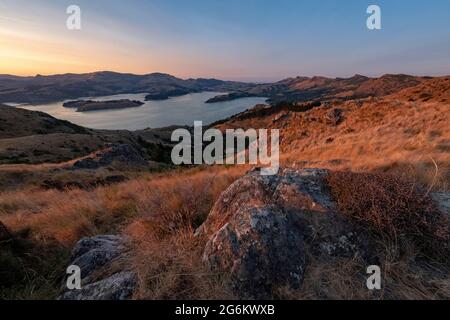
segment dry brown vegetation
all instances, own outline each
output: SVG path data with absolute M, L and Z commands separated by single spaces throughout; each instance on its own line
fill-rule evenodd
M 112 186 L 100 187 L 94 190 L 69 189 L 65 191 L 34 189 L 4 192 L 0 193 L 0 219 L 18 238 L 18 244 L 4 252 L 0 259 L 4 263 L 0 270 L 0 275 L 10 276 L 10 270 L 14 265 L 16 281 L 10 284 L 11 288 L 2 292 L 2 296 L 17 298 L 28 297 L 53 298 L 57 293 L 71 247 L 82 237 L 100 234 L 126 232 L 136 245 L 135 262 L 144 283 L 164 283 L 167 288 L 152 289 L 152 285 L 141 286 L 138 296 L 151 298 L 164 296 L 163 292 L 167 289 L 166 298 L 171 294 L 187 298 L 189 293 L 194 297 L 205 297 L 215 291 L 200 289 L 202 282 L 197 280 L 203 276 L 200 258 L 202 246 L 193 237 L 193 231 L 205 218 L 215 200 L 228 185 L 243 173 L 244 168 L 192 168 L 186 171 L 177 170 L 162 174 L 147 174 L 137 179 Z M 185 274 L 196 285 L 183 295 L 178 292 L 177 278 Z M 42 273 L 41 281 L 33 282 L 27 279 L 29 271 L 36 275 Z M 43 278 L 47 279 L 45 289 L 34 295 L 35 287 L 43 287 Z M 160 258 L 148 254 L 156 248 Z M 206 281 L 205 285 L 214 285 L 216 281 Z M 174 277 L 172 285 L 169 280 L 170 276 Z M 25 256 L 27 261 L 22 265 Z
M 317 108 L 305 113 L 284 113 L 266 117 L 222 124 L 219 128 L 281 128 L 283 164 L 301 167 L 324 167 L 336 170 L 354 170 L 362 173 L 338 172 L 330 182 L 334 187 L 336 199 L 343 212 L 372 232 L 380 248 L 380 258 L 387 281 L 383 291 L 375 294 L 367 291 L 362 261 L 340 261 L 330 265 L 313 261 L 305 276 L 305 283 L 301 292 L 280 291 L 276 293 L 276 298 L 301 299 L 311 298 L 318 299 L 439 299 L 450 297 L 450 283 L 448 265 L 448 251 L 449 231 L 444 217 L 436 212 L 428 196 L 430 190 L 448 191 L 450 184 L 450 154 L 445 147 L 450 136 L 448 104 L 417 103 L 372 99 L 366 99 Z M 326 122 L 326 116 L 331 108 L 341 108 L 344 118 L 341 124 L 334 126 Z M 169 274 L 172 278 L 182 266 L 158 276 L 161 280 Z M 138 297 L 159 297 L 157 289 Z M 189 239 L 188 244 L 196 241 L 189 232 L 179 239 Z M 196 287 L 191 286 L 187 291 L 194 297 L 204 297 L 195 294 Z M 219 297 L 229 297 L 215 287 L 208 292 L 220 293 Z M 177 290 L 172 290 L 172 296 L 177 296 Z M 159 272 L 152 270 L 147 277 Z M 201 288 L 212 288 L 202 283 Z M 214 293 L 205 297 L 218 297 Z M 202 265 L 195 266 L 203 272 Z M 219 277 L 219 285 L 225 280 Z M 182 271 L 177 274 L 187 276 Z M 171 242 L 178 243 L 174 237 Z M 332 136 L 332 142 L 326 142 Z M 145 293 L 149 286 L 144 286 Z
M 246 171 L 243 167 L 207 167 L 156 174 L 151 174 L 113 186 L 100 187 L 92 191 L 77 190 L 57 191 L 13 191 L 0 194 L 0 218 L 21 240 L 16 251 L 26 253 L 27 259 L 21 258 L 20 263 L 10 257 L 2 257 L 12 266 L 25 271 L 28 278 L 19 282 L 24 273 L 15 272 L 15 281 L 9 290 L 3 291 L 2 296 L 12 298 L 53 298 L 57 293 L 71 246 L 81 237 L 106 233 L 124 233 L 131 238 L 133 245 L 126 266 L 138 272 L 139 285 L 134 297 L 140 299 L 201 299 L 236 298 L 228 288 L 226 274 L 211 274 L 200 261 L 206 239 L 193 237 L 193 232 L 201 223 L 222 191 Z M 433 209 L 425 195 L 427 190 L 402 176 L 383 173 L 366 174 L 337 172 L 330 179 L 330 185 L 341 210 L 374 234 L 380 246 L 380 258 L 387 281 L 382 292 L 369 292 L 365 287 L 365 262 L 357 260 L 338 260 L 328 264 L 312 259 L 305 275 L 303 290 L 295 292 L 283 289 L 275 293 L 275 298 L 300 299 L 433 299 L 450 297 L 447 265 L 440 262 L 423 240 L 429 240 L 434 250 L 443 246 L 434 246 L 434 240 L 448 240 L 448 234 L 439 229 L 440 222 L 426 216 Z M 422 258 L 433 254 L 431 261 Z
M 380 258 L 387 283 L 383 291 L 375 295 L 367 292 L 362 261 L 338 261 L 327 266 L 319 261 L 312 261 L 305 275 L 303 290 L 299 292 L 279 291 L 275 298 L 356 299 L 384 298 L 389 299 L 433 299 L 450 297 L 449 265 L 440 259 L 449 257 L 438 253 L 448 249 L 448 231 L 443 228 L 442 220 L 436 220 L 435 210 L 426 194 L 432 190 L 448 191 L 450 186 L 450 104 L 434 102 L 418 102 L 371 98 L 344 102 L 335 102 L 304 112 L 284 112 L 266 117 L 226 122 L 219 128 L 280 128 L 282 165 L 297 167 L 321 167 L 341 171 L 332 175 L 330 182 L 336 200 L 342 212 L 358 222 L 375 236 L 383 253 Z M 130 177 L 130 181 L 92 189 L 45 190 L 37 184 L 42 177 L 24 167 L 8 168 L 15 174 L 24 174 L 19 187 L 0 191 L 0 219 L 17 237 L 16 243 L 0 243 L 0 280 L 10 279 L 7 289 L 1 289 L 0 298 L 53 298 L 57 295 L 71 248 L 80 237 L 108 233 L 124 233 L 130 237 L 133 244 L 130 265 L 138 274 L 140 284 L 134 298 L 149 299 L 194 299 L 235 298 L 228 289 L 226 275 L 210 274 L 200 260 L 206 239 L 194 238 L 193 232 L 204 220 L 219 194 L 248 169 L 244 167 L 202 167 L 169 171 L 164 173 L 145 173 Z M 336 108 L 341 110 L 343 120 L 336 125 L 327 122 L 327 113 Z M 4 186 L 16 178 L 2 173 L 1 178 Z M 69 179 L 62 174 L 53 175 L 53 179 Z
M 369 173 L 334 172 L 329 178 L 329 183 L 336 203 L 341 213 L 359 222 L 367 229 L 373 230 L 370 234 L 379 236 L 384 245 L 389 245 L 392 252 L 400 252 L 404 242 L 413 244 L 417 250 L 417 254 L 446 262 L 450 262 L 450 242 L 449 217 L 439 212 L 428 194 L 426 189 L 408 175 L 380 173 L 381 172 Z
M 450 224 L 449 217 L 439 212 L 430 198 L 426 189 L 415 180 L 411 180 L 411 172 L 402 172 L 402 174 L 388 174 L 380 172 L 368 173 L 335 172 L 328 178 L 334 199 L 340 211 L 362 227 L 377 245 L 377 249 L 384 271 L 385 284 L 379 298 L 396 299 L 445 299 L 450 297 L 450 280 L 449 276 L 450 248 Z
M 391 97 L 395 99 L 408 100 L 406 101 L 427 102 L 450 103 L 450 77 L 439 77 L 437 78 L 433 78 L 426 81 L 417 86 L 404 89 L 399 92 L 392 95 Z
M 380 169 L 386 170 L 412 168 L 416 176 L 423 182 L 447 191 L 450 187 L 450 104 L 408 102 L 373 98 L 343 102 L 330 102 L 306 112 L 283 112 L 263 118 L 258 117 L 240 121 L 232 120 L 218 126 L 222 130 L 228 128 L 280 128 L 281 162 L 287 166 L 328 168 L 336 170 L 369 171 Z M 342 115 L 342 121 L 336 125 L 327 122 L 327 114 L 335 109 L 339 109 Z

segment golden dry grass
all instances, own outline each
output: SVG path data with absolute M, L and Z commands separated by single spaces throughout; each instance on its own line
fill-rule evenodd
M 450 263 L 450 218 L 438 210 L 425 188 L 407 175 L 380 173 L 381 172 L 369 173 L 333 172 L 328 179 L 334 200 L 341 213 L 363 225 L 366 230 L 371 230 L 370 235 L 379 236 L 385 245 L 389 245 L 398 251 L 402 250 L 402 242 L 411 243 L 416 247 L 416 254 Z
M 23 252 L 33 252 L 38 259 L 52 261 L 51 267 L 58 270 L 67 263 L 67 252 L 80 237 L 108 233 L 124 233 L 131 237 L 133 245 L 130 266 L 138 272 L 139 286 L 134 298 L 151 299 L 163 298 L 194 299 L 235 298 L 226 288 L 227 276 L 206 271 L 200 258 L 206 240 L 192 237 L 194 229 L 199 226 L 222 191 L 247 170 L 246 166 L 226 167 L 222 166 L 175 170 L 163 173 L 145 174 L 126 182 L 89 191 L 76 189 L 63 191 L 41 189 L 35 186 L 0 192 L 0 218 L 14 233 L 19 234 L 32 246 Z M 330 108 L 320 107 L 304 113 L 288 113 L 286 117 L 273 120 L 280 115 L 223 124 L 222 128 L 228 127 L 281 128 L 282 164 L 297 167 L 317 167 L 364 172 L 378 170 L 393 173 L 409 169 L 409 176 L 425 184 L 425 189 L 448 190 L 450 183 L 450 105 L 434 103 L 419 103 L 373 99 L 362 101 L 352 101 L 331 106 L 343 110 L 344 120 L 339 126 L 332 126 L 324 120 Z M 364 271 L 360 261 L 339 261 L 332 265 L 324 265 L 312 260 L 305 277 L 304 289 L 300 292 L 281 291 L 274 294 L 279 298 L 352 299 L 383 298 L 390 299 L 406 298 L 431 299 L 450 296 L 448 275 L 430 263 L 420 267 L 412 263 L 420 251 L 406 246 L 402 255 L 395 258 L 387 257 L 382 261 L 389 285 L 381 294 L 370 295 L 364 287 Z M 52 297 L 58 290 L 58 276 L 49 275 L 52 280 L 45 292 L 37 292 L 33 288 L 42 283 L 32 276 L 25 287 L 13 289 L 3 295 L 7 297 Z M 33 260 L 36 265 L 33 272 L 33 263 L 27 270 L 28 274 L 48 267 Z
M 47 249 L 42 257 L 30 248 L 39 257 L 53 262 L 50 267 L 63 273 L 63 266 L 67 264 L 67 251 L 80 237 L 104 233 L 119 232 L 126 234 L 131 238 L 133 245 L 126 261 L 127 267 L 136 271 L 139 279 L 134 299 L 232 299 L 236 298 L 228 288 L 227 275 L 210 273 L 200 260 L 206 239 L 193 237 L 193 230 L 204 220 L 212 205 L 223 190 L 237 178 L 243 174 L 245 169 L 240 167 L 209 167 L 183 170 L 161 174 L 152 174 L 114 186 L 102 187 L 90 192 L 81 190 L 59 191 L 39 191 L 31 193 L 26 191 L 0 193 L 0 218 L 16 234 L 28 229 L 27 241 L 49 248 L 66 248 L 66 253 Z M 400 298 L 423 299 L 435 299 L 450 296 L 448 275 L 431 263 L 419 267 L 413 262 L 420 251 L 406 247 L 402 255 L 394 258 L 388 255 L 382 260 L 387 283 L 383 292 L 371 293 L 365 287 L 365 263 L 357 260 L 339 260 L 329 264 L 317 261 L 311 256 L 302 291 L 295 292 L 281 289 L 275 293 L 275 298 L 298 299 L 396 299 Z M 30 288 L 43 285 L 31 276 L 31 284 L 22 289 L 4 293 L 8 298 L 51 297 L 58 292 L 59 284 L 56 272 L 50 275 L 53 285 L 43 291 L 34 291 Z M 27 270 L 35 272 L 49 266 L 40 264 L 34 259 L 35 267 Z M 384 200 L 376 203 L 383 206 Z M 355 183 L 343 183 L 349 186 Z
M 203 269 L 200 257 L 202 246 L 193 236 L 193 230 L 202 223 L 214 202 L 224 189 L 243 173 L 244 167 L 210 167 L 174 171 L 162 174 L 147 174 L 137 179 L 108 187 L 100 187 L 92 191 L 76 189 L 63 191 L 51 190 L 43 190 L 35 188 L 0 193 L 0 220 L 27 246 L 16 248 L 2 247 L 0 275 L 16 280 L 0 292 L 0 297 L 13 298 L 53 298 L 58 293 L 62 274 L 68 262 L 69 252 L 72 247 L 81 237 L 109 233 L 124 233 L 129 235 L 135 245 L 131 255 L 135 259 L 129 264 L 135 267 L 141 280 L 137 296 L 143 298 L 196 297 L 203 298 L 224 296 L 220 292 L 227 292 L 219 284 L 218 277 L 209 274 Z M 14 270 L 15 279 L 10 273 Z M 186 281 L 191 285 L 182 284 Z
M 220 274 L 215 274 L 208 270 L 202 262 L 201 258 L 206 241 L 195 237 L 189 227 L 183 228 L 176 232 L 163 238 L 156 238 L 149 232 L 145 225 L 138 226 L 138 221 L 127 230 L 127 234 L 131 235 L 134 240 L 134 248 L 131 255 L 131 266 L 138 273 L 139 285 L 134 295 L 134 299 L 182 299 L 186 300 L 203 299 L 235 299 L 234 295 L 228 288 L 226 275 Z M 142 230 L 137 232 L 136 229 Z
M 261 118 L 253 118 L 240 121 L 231 120 L 217 127 L 222 130 L 228 128 L 267 128 L 280 129 L 281 163 L 287 166 L 302 167 L 317 167 L 339 170 L 370 171 L 382 168 L 388 170 L 395 168 L 413 168 L 416 176 L 424 183 L 433 183 L 436 188 L 443 190 L 450 190 L 450 103 L 434 103 L 410 102 L 388 99 L 369 98 L 365 99 L 331 103 L 327 106 L 318 107 L 303 113 L 285 112 Z M 326 114 L 334 108 L 342 110 L 343 120 L 337 127 L 326 122 Z M 436 182 L 436 167 L 438 179 Z
M 408 101 L 436 102 L 443 103 L 450 103 L 450 77 L 438 77 L 426 80 L 417 86 L 407 88 L 400 91 L 391 95 L 390 98 L 403 100 Z
M 138 205 L 140 214 L 137 219 L 126 228 L 125 232 L 134 242 L 134 249 L 131 255 L 133 268 L 138 271 L 139 285 L 135 298 L 142 299 L 206 299 L 233 298 L 232 294 L 224 284 L 228 280 L 223 275 L 211 274 L 201 262 L 201 256 L 207 239 L 194 237 L 194 231 L 206 218 L 212 206 L 222 192 L 237 178 L 243 174 L 243 168 L 235 167 L 233 168 L 210 168 L 204 171 L 195 170 L 187 174 L 162 178 L 148 185 L 140 185 L 139 192 L 145 195 L 144 200 Z
M 178 229 L 176 224 L 180 217 L 182 226 L 193 216 L 198 216 L 199 221 L 206 216 L 216 197 L 237 177 L 246 169 L 240 167 L 220 168 L 211 167 L 204 170 L 198 168 L 185 171 L 177 170 L 162 174 L 146 174 L 139 178 L 116 185 L 98 188 L 92 191 L 74 189 L 65 191 L 45 190 L 34 188 L 0 193 L 0 219 L 14 232 L 19 232 L 24 229 L 30 229 L 32 238 L 37 241 L 44 242 L 55 242 L 59 244 L 70 246 L 81 237 L 107 232 L 118 231 L 122 227 L 128 225 L 132 219 L 156 219 L 163 224 L 165 218 L 175 225 L 168 223 L 159 231 L 163 233 Z

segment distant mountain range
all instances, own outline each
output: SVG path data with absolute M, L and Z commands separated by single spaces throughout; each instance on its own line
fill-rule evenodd
M 259 96 L 269 96 L 269 102 L 275 103 L 287 101 L 288 102 L 304 102 L 314 100 L 331 100 L 340 99 L 345 100 L 357 98 L 363 98 L 371 96 L 384 96 L 396 92 L 405 88 L 416 86 L 429 78 L 398 74 L 398 75 L 386 74 L 378 78 L 372 78 L 360 75 L 356 75 L 349 78 L 331 78 L 315 76 L 316 77 L 303 77 L 289 78 L 272 84 L 256 86 L 246 91 L 246 93 Z
M 205 91 L 227 92 L 238 90 L 246 90 L 251 88 L 255 85 L 245 83 L 212 79 L 191 79 L 183 80 L 167 74 L 155 73 L 144 75 L 125 74 L 105 71 L 83 74 L 67 74 L 46 76 L 24 77 L 5 75 L 0 75 L 0 103 L 10 102 L 38 104 L 78 98 L 129 93 L 145 93 L 170 96 L 174 93 L 191 93 Z
M 181 79 L 167 74 L 155 73 L 144 75 L 125 74 L 105 71 L 85 74 L 68 74 L 47 76 L 23 77 L 7 75 L 0 75 L 0 103 L 28 103 L 35 104 L 52 102 L 83 97 L 90 97 L 130 93 L 148 93 L 146 100 L 156 100 L 165 99 L 174 96 L 204 91 L 224 92 L 224 94 L 210 99 L 209 103 L 220 102 L 254 96 L 266 97 L 271 104 L 284 101 L 293 102 L 302 102 L 314 100 L 340 99 L 344 100 L 374 96 L 386 96 L 408 88 L 414 87 L 433 79 L 429 77 L 421 77 L 399 74 L 395 75 L 389 74 L 374 78 L 358 75 L 348 78 L 306 77 L 289 78 L 278 82 L 262 84 L 227 81 L 212 79 Z

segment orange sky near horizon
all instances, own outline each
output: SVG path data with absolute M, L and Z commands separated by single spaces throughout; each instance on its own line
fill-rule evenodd
M 231 56 L 222 58 L 213 55 L 200 57 L 192 43 L 188 46 L 182 41 L 176 41 L 160 34 L 157 29 L 143 38 L 142 30 L 132 25 L 125 24 L 120 21 L 98 16 L 93 19 L 88 19 L 86 12 L 81 30 L 71 31 L 66 28 L 66 16 L 65 11 L 36 7 L 36 14 L 32 15 L 29 11 L 7 16 L 0 9 L 0 74 L 6 74 L 22 76 L 49 75 L 71 73 L 87 73 L 101 71 L 110 71 L 139 74 L 146 74 L 156 72 L 168 73 L 181 78 L 200 77 L 219 77 L 223 79 L 238 80 L 245 73 L 252 73 L 248 68 L 240 65 L 240 61 Z M 222 63 L 217 63 L 216 59 L 220 59 Z
M 107 43 L 101 44 L 88 37 L 81 42 L 79 36 L 70 37 L 61 35 L 51 35 L 31 30 L 9 29 L 0 25 L 0 73 L 24 76 L 32 76 L 39 74 L 81 73 L 108 70 L 122 72 L 147 73 L 159 70 L 159 59 L 149 59 L 144 57 L 142 53 L 137 53 L 132 50 L 128 51 Z
M 65 26 L 65 16 L 58 12 L 56 17 L 49 12 L 51 24 L 34 17 L 9 18 L 0 13 L 0 74 L 8 74 L 22 76 L 34 76 L 38 74 L 45 75 L 71 73 L 86 73 L 100 71 L 112 71 L 128 73 L 143 74 L 155 72 L 164 72 L 183 77 L 202 75 L 199 70 L 205 71 L 194 63 L 187 63 L 188 55 L 180 55 L 162 46 L 154 46 L 153 50 L 145 43 L 133 38 L 134 30 L 111 21 L 98 21 L 94 24 L 87 25 L 78 31 L 70 31 Z
M 61 33 L 56 32 L 52 33 L 31 28 L 4 27 L 0 16 L 0 74 L 8 74 L 22 76 L 49 75 L 71 73 L 87 73 L 99 71 L 110 71 L 139 74 L 146 74 L 154 72 L 161 72 L 184 78 L 195 77 L 208 77 L 219 74 L 224 78 L 234 78 L 242 71 L 225 65 L 218 65 L 213 68 L 208 68 L 207 61 L 195 59 L 189 52 L 178 54 L 181 50 L 174 50 L 159 48 L 152 50 L 137 43 L 127 44 L 127 38 L 117 42 L 108 35 L 89 34 L 82 31 L 69 31 L 63 29 Z
M 82 29 L 77 31 L 67 30 L 67 7 L 73 2 L 69 0 L 0 0 L 0 73 L 27 76 L 104 71 L 144 74 L 156 72 L 168 73 L 181 78 L 214 78 L 233 80 L 270 82 L 297 76 L 349 77 L 358 74 L 377 76 L 388 73 L 405 73 L 415 75 L 446 75 L 450 73 L 450 27 L 450 3 L 444 0 L 438 5 L 401 0 L 395 1 L 380 0 L 383 10 L 384 28 L 378 31 L 369 31 L 366 26 L 367 11 L 361 0 L 327 0 L 331 7 L 326 9 L 317 1 L 285 0 L 282 4 L 274 0 L 185 1 L 181 0 L 122 1 L 116 0 L 76 0 L 82 11 Z M 408 13 L 403 9 L 407 3 Z

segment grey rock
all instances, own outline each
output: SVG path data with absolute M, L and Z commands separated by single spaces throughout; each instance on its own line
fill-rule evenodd
M 134 273 L 130 272 L 121 272 L 113 275 L 107 278 L 83 287 L 81 290 L 74 290 L 68 291 L 61 295 L 59 299 L 62 300 L 124 300 L 132 298 L 133 291 L 136 285 L 136 277 Z
M 258 208 L 251 208 L 247 207 L 240 210 L 220 229 L 213 236 L 206 246 L 203 258 L 210 268 L 216 270 L 228 270 L 231 274 L 234 289 L 246 298 L 263 299 L 269 296 L 273 285 L 288 285 L 298 289 L 301 285 L 306 263 L 305 247 L 301 231 L 291 217 L 275 207 L 268 206 Z
M 100 248 L 113 250 L 122 245 L 124 240 L 121 236 L 113 235 L 98 235 L 100 236 L 82 238 L 75 246 L 72 251 L 72 259 L 76 259 L 80 257 L 90 251 L 94 249 L 98 249 Z
M 106 235 L 89 238 L 83 238 L 78 242 L 72 252 L 72 263 L 70 264 L 80 267 L 82 279 L 86 282 L 86 278 L 90 277 L 93 273 L 112 261 L 119 256 L 124 249 L 124 241 L 121 237 L 110 235 Z
M 122 257 L 125 253 L 127 239 L 123 237 L 112 235 L 102 235 L 94 237 L 81 239 L 72 250 L 71 265 L 78 266 L 81 270 L 81 282 L 82 286 L 81 290 L 67 290 L 58 298 L 65 300 L 120 300 L 127 299 L 131 297 L 136 284 L 136 277 L 134 273 L 130 272 L 119 272 L 100 280 L 97 279 L 99 273 L 108 269 L 112 262 Z
M 253 170 L 230 186 L 218 199 L 204 224 L 196 231 L 196 235 L 207 237 L 208 241 L 203 254 L 203 260 L 211 270 L 230 274 L 232 285 L 236 293 L 245 298 L 255 298 L 260 299 L 271 298 L 274 289 L 285 285 L 296 290 L 300 287 L 307 264 L 307 251 L 316 259 L 353 258 L 359 256 L 365 259 L 371 259 L 373 255 L 372 247 L 368 239 L 343 216 L 338 213 L 330 196 L 326 179 L 330 172 L 319 169 L 280 169 L 279 174 L 272 176 L 262 176 L 257 170 Z
M 436 193 L 431 193 L 431 196 L 437 205 L 440 211 L 450 216 L 450 194 L 443 192 L 434 192 Z

